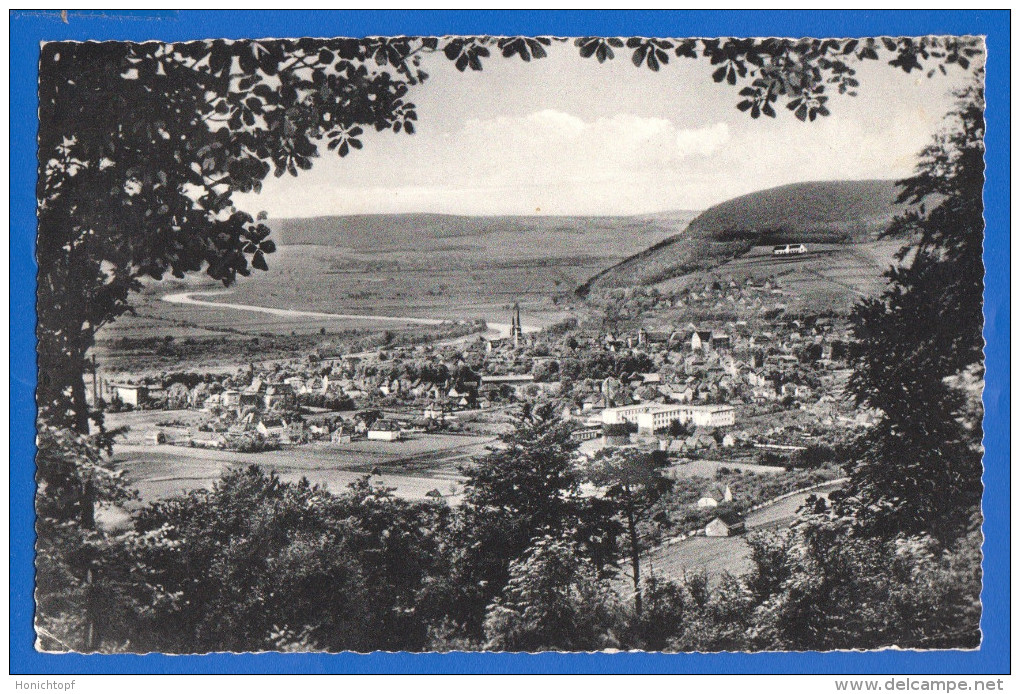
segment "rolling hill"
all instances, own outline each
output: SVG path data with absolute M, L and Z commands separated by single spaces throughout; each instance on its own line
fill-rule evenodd
M 449 251 L 480 255 L 489 261 L 510 254 L 524 254 L 531 257 L 546 255 L 555 256 L 581 251 L 588 255 L 607 257 L 626 257 L 641 248 L 682 230 L 697 213 L 686 211 L 659 214 L 621 217 L 599 216 L 466 216 L 427 213 L 347 215 L 273 220 L 269 222 L 278 245 L 310 245 L 343 248 L 360 252 Z
M 879 234 L 905 206 L 895 203 L 896 191 L 895 182 L 890 180 L 859 180 L 799 183 L 769 189 L 734 198 L 706 210 L 693 220 L 685 230 L 597 274 L 578 288 L 578 294 L 585 295 L 591 291 L 616 287 L 653 285 L 689 274 L 715 269 L 744 256 L 755 248 L 784 243 L 824 244 L 828 247 L 847 247 L 874 242 Z M 884 264 L 875 263 L 873 269 L 876 279 L 884 269 Z
M 494 216 L 476 217 L 435 214 L 391 214 L 334 216 L 268 220 L 278 249 L 268 259 L 268 270 L 240 278 L 221 301 L 289 311 L 464 320 L 507 321 L 512 304 L 519 303 L 529 325 L 547 325 L 569 316 L 566 300 L 580 282 L 625 258 L 682 230 L 698 212 L 680 212 L 621 217 Z M 159 293 L 216 289 L 208 282 L 184 286 L 159 285 L 143 310 L 158 320 L 144 329 L 159 332 L 164 316 L 214 329 L 237 328 L 237 315 L 202 306 L 171 304 L 159 299 Z M 338 328 L 378 329 L 378 321 L 369 325 L 333 320 L 326 325 L 307 319 L 268 319 L 262 313 L 257 324 L 284 333 Z

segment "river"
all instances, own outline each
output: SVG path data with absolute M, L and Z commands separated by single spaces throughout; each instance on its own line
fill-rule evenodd
M 183 292 L 164 295 L 161 300 L 174 304 L 193 305 L 220 309 L 227 308 L 242 311 L 294 318 L 304 317 L 318 319 L 357 320 L 371 320 L 395 323 L 429 325 L 440 325 L 457 319 L 387 316 L 364 314 L 331 313 L 294 309 L 286 309 L 244 304 L 205 300 L 197 297 L 221 296 L 232 292 L 228 291 L 214 291 L 212 292 Z M 488 329 L 501 337 L 510 336 L 511 324 L 487 322 Z M 522 324 L 522 331 L 526 333 L 537 332 L 540 328 L 536 326 Z

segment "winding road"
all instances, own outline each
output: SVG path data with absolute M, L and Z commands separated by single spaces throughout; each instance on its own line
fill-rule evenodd
M 368 314 L 355 314 L 331 313 L 303 310 L 274 308 L 248 304 L 242 304 L 205 300 L 197 297 L 221 296 L 232 292 L 229 291 L 217 291 L 213 292 L 183 292 L 164 295 L 162 300 L 170 303 L 184 305 L 193 305 L 220 309 L 224 308 L 291 318 L 302 318 L 349 320 L 372 320 L 405 324 L 440 325 L 453 319 L 447 319 L 412 317 L 384 316 Z M 500 336 L 510 336 L 511 324 L 487 322 L 488 330 L 496 332 Z M 540 327 L 521 324 L 524 333 L 538 332 Z

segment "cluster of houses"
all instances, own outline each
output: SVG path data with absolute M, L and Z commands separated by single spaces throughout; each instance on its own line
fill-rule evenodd
M 813 409 L 830 424 L 860 425 L 860 415 L 848 417 L 837 407 L 846 373 L 847 337 L 830 318 L 809 321 L 715 321 L 702 326 L 690 323 L 657 330 L 642 326 L 622 333 L 604 332 L 582 327 L 563 332 L 519 334 L 496 345 L 484 342 L 446 347 L 418 346 L 367 357 L 314 362 L 295 360 L 292 364 L 256 371 L 253 366 L 232 376 L 206 376 L 187 388 L 180 381 L 102 384 L 103 395 L 135 408 L 156 407 L 201 409 L 236 426 L 292 442 L 360 436 L 393 441 L 411 426 L 445 426 L 459 410 L 485 411 L 500 405 L 524 402 L 552 402 L 562 408 L 564 418 L 578 422 L 578 439 L 599 437 L 600 425 L 630 422 L 642 433 L 660 435 L 676 420 L 695 428 L 694 433 L 665 445 L 683 451 L 739 444 L 741 436 L 733 430 L 739 406 L 761 403 Z M 299 411 L 365 410 L 384 407 L 406 423 L 403 427 L 385 419 L 372 431 L 304 428 Z M 580 378 L 571 374 L 571 365 L 584 360 L 590 373 Z M 636 370 L 613 372 L 612 364 L 633 364 Z
M 771 311 L 783 311 L 790 308 L 791 297 L 777 277 L 758 278 L 749 276 L 744 278 L 714 278 L 699 284 L 695 283 L 668 293 L 652 288 L 641 289 L 631 288 L 619 289 L 606 294 L 605 300 L 622 308 L 625 315 L 643 316 L 655 310 L 682 309 L 710 312 L 717 314 L 732 313 L 743 315 L 753 315 Z
M 297 393 L 293 381 L 288 382 L 270 383 L 259 377 L 255 377 L 248 386 L 242 389 L 226 388 L 218 392 L 213 392 L 211 388 L 201 388 L 204 384 L 198 384 L 192 391 L 192 406 L 208 410 L 219 408 L 243 411 L 251 409 L 257 410 L 292 409 L 297 405 Z
M 647 356 L 653 370 L 608 376 L 606 380 L 581 395 L 578 407 L 582 414 L 617 405 L 646 404 L 765 404 L 772 403 L 802 406 L 836 404 L 848 373 L 844 361 L 848 352 L 848 340 L 827 321 L 806 328 L 798 319 L 786 324 L 757 329 L 740 320 L 711 329 L 689 325 L 679 330 L 655 332 L 639 328 L 630 335 L 572 336 L 578 347 L 573 350 L 604 350 L 617 353 L 633 353 Z M 584 385 L 575 380 L 572 390 L 575 396 Z
M 550 402 L 562 408 L 564 418 L 578 422 L 577 438 L 596 437 L 600 425 L 629 421 L 642 433 L 661 434 L 674 420 L 693 426 L 696 432 L 677 443 L 685 450 L 738 444 L 740 434 L 732 430 L 741 406 L 810 409 L 831 424 L 860 426 L 860 416 L 848 416 L 839 407 L 850 343 L 845 327 L 832 318 L 755 318 L 669 324 L 655 309 L 680 307 L 712 298 L 727 302 L 780 296 L 783 290 L 772 280 L 747 280 L 691 286 L 669 296 L 647 293 L 629 294 L 624 305 L 636 304 L 649 318 L 624 331 L 574 325 L 568 330 L 526 334 L 518 327 L 509 338 L 454 345 L 419 345 L 356 358 L 300 361 L 257 371 L 252 367 L 231 376 L 205 376 L 187 387 L 179 381 L 101 384 L 101 396 L 134 407 L 196 408 L 254 429 L 261 425 L 283 441 L 334 437 L 334 430 L 298 433 L 299 412 L 385 409 L 404 421 L 444 427 L 459 410 L 485 411 L 522 402 Z M 389 441 L 400 437 L 401 426 L 380 423 L 375 431 L 341 431 L 337 437 L 364 435 Z M 512 326 L 520 325 L 515 311 Z

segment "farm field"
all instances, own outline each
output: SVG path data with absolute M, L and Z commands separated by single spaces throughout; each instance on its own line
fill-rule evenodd
M 412 434 L 396 442 L 360 440 L 345 444 L 319 442 L 287 447 L 280 450 L 249 454 L 179 445 L 144 445 L 145 439 L 157 430 L 165 432 L 170 439 L 185 439 L 194 434 L 194 428 L 207 417 L 204 413 L 186 410 L 138 411 L 108 414 L 106 421 L 108 428 L 127 426 L 129 431 L 114 446 L 113 464 L 139 492 L 143 500 L 148 501 L 202 486 L 209 487 L 230 467 L 254 464 L 277 471 L 285 480 L 298 480 L 303 476 L 334 491 L 343 491 L 346 485 L 373 471 L 381 472 L 381 483 L 396 488 L 396 495 L 419 500 L 436 488 L 448 498 L 451 494 L 451 485 L 462 479 L 456 467 L 473 457 L 484 454 L 495 439 L 490 436 L 444 434 Z M 188 426 L 165 426 L 169 422 Z
M 513 302 L 520 302 L 524 324 L 541 327 L 571 316 L 570 308 L 553 302 L 554 293 L 569 294 L 575 280 L 591 270 L 584 259 L 560 259 L 556 265 L 544 261 L 511 267 L 435 266 L 435 258 L 428 259 L 428 266 L 387 271 L 338 272 L 331 269 L 346 251 L 316 246 L 281 247 L 273 257 L 269 272 L 242 279 L 229 290 L 209 282 L 167 282 L 150 285 L 134 298 L 135 314 L 122 316 L 97 334 L 96 358 L 107 372 L 135 370 L 149 359 L 164 369 L 244 363 L 266 355 L 266 337 L 280 336 L 294 343 L 293 348 L 276 347 L 297 356 L 313 351 L 317 345 L 356 341 L 387 330 L 396 336 L 406 332 L 445 329 L 395 321 L 379 322 L 370 316 L 387 316 L 453 323 L 478 319 L 491 323 L 507 323 Z M 124 348 L 124 340 L 176 341 L 174 354 L 187 349 L 188 358 L 161 355 L 159 345 L 145 344 L 132 351 Z M 296 311 L 295 315 L 278 315 L 214 306 L 209 303 L 244 305 Z M 170 303 L 162 297 L 183 291 L 204 293 L 200 303 Z M 301 315 L 301 311 L 367 316 L 365 320 Z
M 722 537 L 695 536 L 671 545 L 662 545 L 644 554 L 642 568 L 646 575 L 653 575 L 672 580 L 680 580 L 685 573 L 705 570 L 711 584 L 717 584 L 724 572 L 736 575 L 746 573 L 751 567 L 751 549 L 744 536 Z M 825 496 L 843 483 L 837 482 L 812 491 L 795 494 L 776 503 L 748 514 L 746 522 L 748 532 L 770 530 L 787 526 L 795 519 L 797 511 L 810 494 Z M 617 581 L 621 592 L 627 594 L 634 589 L 625 570 L 620 573 Z
M 452 344 L 478 340 L 479 330 L 465 321 L 379 319 L 375 317 L 357 318 L 325 318 L 290 309 L 267 309 L 257 305 L 225 304 L 222 309 L 208 305 L 212 299 L 203 292 L 196 292 L 194 302 L 183 305 L 185 318 L 160 317 L 142 312 L 147 308 L 157 313 L 173 303 L 151 301 L 136 314 L 122 317 L 115 326 L 107 328 L 97 341 L 95 352 L 101 373 L 108 378 L 126 378 L 174 370 L 202 371 L 224 373 L 250 363 L 300 361 L 314 352 L 350 356 L 377 352 L 384 345 L 405 346 L 423 343 Z M 195 328 L 194 319 L 201 319 L 203 311 L 233 315 L 233 327 L 224 318 L 222 327 L 207 322 L 207 328 Z M 293 312 L 291 316 L 272 316 L 267 322 L 252 321 L 252 314 L 264 316 L 271 310 Z M 192 298 L 192 293 L 166 294 L 167 299 Z M 487 334 L 498 334 L 498 325 L 491 323 Z
M 673 465 L 665 471 L 666 476 L 676 479 L 696 477 L 714 479 L 718 470 L 724 467 L 732 471 L 739 471 L 752 473 L 773 474 L 785 472 L 785 468 L 781 467 L 729 461 L 721 461 L 701 459 Z
M 303 477 L 334 492 L 343 492 L 348 485 L 375 470 L 379 473 L 372 478 L 385 486 L 395 488 L 394 493 L 402 498 L 423 499 L 431 490 L 439 490 L 452 504 L 460 500 L 455 488 L 462 478 L 455 466 L 472 456 L 482 454 L 490 439 L 482 437 L 448 436 L 424 437 L 396 443 L 360 441 L 354 444 L 311 444 L 255 454 L 247 454 L 221 450 L 165 445 L 143 446 L 132 444 L 115 445 L 112 461 L 115 469 L 123 471 L 125 478 L 139 493 L 143 501 L 150 501 L 201 487 L 210 487 L 229 468 L 254 464 L 268 470 L 275 470 L 285 481 L 297 481 Z
M 426 213 L 339 215 L 302 218 L 272 219 L 268 222 L 279 245 L 316 245 L 383 252 L 412 249 L 431 253 L 442 252 L 458 257 L 489 258 L 546 257 L 595 252 L 600 255 L 628 255 L 642 242 L 680 231 L 696 216 L 698 212 L 679 210 L 675 211 L 629 216 L 584 216 L 514 215 L 472 216 Z
M 575 285 L 594 270 L 611 263 L 617 256 L 601 256 L 608 250 L 594 247 L 588 255 L 550 255 L 557 250 L 538 243 L 537 248 L 547 255 L 536 255 L 536 247 L 528 248 L 507 241 L 503 259 L 448 251 L 360 250 L 314 245 L 280 246 L 270 259 L 269 270 L 239 279 L 230 292 L 212 300 L 282 309 L 447 320 L 483 319 L 493 322 L 505 322 L 513 302 L 520 302 L 525 323 L 556 322 L 565 311 L 551 302 L 555 294 L 569 295 Z M 189 320 L 204 325 L 242 327 L 246 322 L 259 324 L 259 330 L 311 332 L 325 326 L 327 331 L 345 328 L 379 328 L 378 322 L 349 319 L 339 321 L 259 315 L 237 323 L 242 314 L 228 310 L 222 313 L 211 307 L 181 306 L 151 306 L 148 311 L 160 317 Z M 224 288 L 208 283 L 193 288 L 198 292 Z
M 280 308 L 436 318 L 472 318 L 496 311 L 501 319 L 515 300 L 524 304 L 546 299 L 557 291 L 570 292 L 576 281 L 592 269 L 605 263 L 605 258 L 595 255 L 493 258 L 472 256 L 449 251 L 433 252 L 399 250 L 369 252 L 322 246 L 281 246 L 271 259 L 270 270 L 239 280 L 232 300 Z M 506 250 L 517 250 L 511 243 Z
M 115 413 L 107 412 L 104 416 L 104 424 L 108 430 L 126 427 L 127 431 L 117 438 L 118 444 L 142 445 L 148 437 L 158 431 L 163 431 L 171 438 L 188 433 L 185 427 L 167 427 L 166 422 L 178 423 L 191 427 L 196 427 L 209 419 L 209 414 L 200 410 L 180 409 L 178 410 L 137 410 Z

